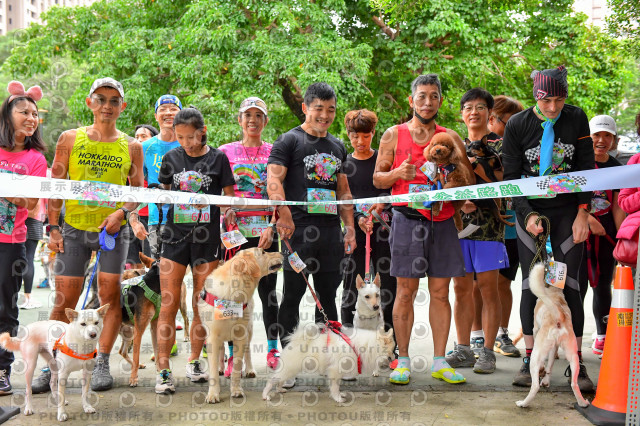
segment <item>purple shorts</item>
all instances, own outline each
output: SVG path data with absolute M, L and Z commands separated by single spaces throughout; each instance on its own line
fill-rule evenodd
M 459 239 L 464 258 L 465 266 L 467 273 L 473 272 L 477 273 L 506 268 L 509 266 L 509 260 L 504 243 L 497 241 L 479 241 L 467 239 Z

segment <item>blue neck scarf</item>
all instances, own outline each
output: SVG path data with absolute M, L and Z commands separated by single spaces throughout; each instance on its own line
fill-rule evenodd
M 545 120 L 541 125 L 544 129 L 541 141 L 540 156 L 540 163 L 539 176 L 543 176 L 551 174 L 553 161 L 553 150 L 555 135 L 553 127 L 554 125 L 560 117 L 561 113 L 554 119 L 549 119 L 543 115 L 537 104 L 535 107 L 537 113 L 545 118 Z

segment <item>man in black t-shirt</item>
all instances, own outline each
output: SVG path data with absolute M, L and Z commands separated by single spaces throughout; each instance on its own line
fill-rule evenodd
M 268 161 L 267 187 L 269 198 L 273 200 L 304 201 L 323 201 L 352 199 L 347 178 L 342 169 L 348 154 L 343 143 L 328 132 L 336 113 L 336 96 L 333 88 L 325 83 L 313 83 L 306 91 L 302 108 L 306 118 L 303 124 L 280 136 L 275 142 Z M 278 208 L 277 230 L 281 238 L 290 240 L 291 247 L 307 265 L 307 272 L 313 274 L 314 289 L 330 321 L 338 319 L 335 301 L 336 291 L 341 281 L 341 264 L 344 254 L 351 254 L 356 246 L 352 205 L 318 204 L 291 207 L 285 206 Z M 286 339 L 299 323 L 299 304 L 306 291 L 306 284 L 301 274 L 295 272 L 289 263 L 284 264 L 284 290 L 277 322 L 283 327 L 280 337 L 284 348 Z M 315 321 L 323 323 L 324 319 L 316 309 Z M 283 253 L 286 257 L 291 254 L 284 243 Z M 340 217 L 347 233 L 343 236 L 340 225 Z M 289 381 L 284 387 L 292 387 L 296 381 Z
M 511 117 L 505 128 L 503 147 L 504 180 L 560 174 L 594 168 L 594 154 L 587 115 L 579 108 L 565 103 L 568 93 L 567 70 L 562 65 L 558 68 L 532 72 L 534 83 L 533 94 L 537 104 Z M 529 288 L 528 274 L 536 252 L 536 243 L 532 236 L 537 236 L 544 231 L 540 216 L 546 216 L 550 222 L 549 233 L 555 261 L 563 262 L 567 266 L 564 296 L 570 308 L 574 332 L 577 338 L 580 367 L 578 384 L 582 392 L 593 391 L 593 385 L 582 362 L 581 350 L 584 316 L 578 277 L 583 255 L 583 242 L 587 239 L 589 231 L 588 221 L 592 192 L 573 192 L 567 194 L 531 197 L 513 197 L 513 203 L 516 216 L 518 247 L 523 278 L 520 313 L 526 349 L 524 363 L 514 379 L 513 385 L 530 387 L 529 359 L 534 343 L 533 329 L 536 298 Z

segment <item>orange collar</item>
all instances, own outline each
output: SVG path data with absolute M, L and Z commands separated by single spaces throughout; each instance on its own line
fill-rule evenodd
M 56 341 L 53 348 L 54 356 L 55 358 L 55 354 L 58 350 L 62 353 L 76 359 L 85 360 L 96 358 L 97 354 L 97 347 L 93 352 L 85 354 L 79 354 L 72 350 L 65 342 L 61 342 L 65 335 L 64 332 Z

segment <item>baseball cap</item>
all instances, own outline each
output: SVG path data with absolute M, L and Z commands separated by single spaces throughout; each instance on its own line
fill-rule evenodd
M 166 104 L 173 104 L 177 106 L 182 110 L 182 106 L 181 102 L 178 97 L 168 94 L 164 94 L 166 95 L 163 95 L 159 98 L 158 99 L 155 104 L 155 111 L 157 112 L 158 109 L 161 105 Z
M 600 115 L 592 118 L 589 123 L 590 127 L 590 133 L 594 134 L 601 131 L 605 131 L 614 135 L 617 135 L 617 129 L 615 120 L 611 116 L 605 115 Z
M 122 98 L 124 98 L 124 92 L 123 85 L 118 81 L 114 79 L 109 77 L 101 78 L 95 80 L 90 88 L 89 97 L 100 87 L 109 87 L 117 90 Z
M 239 113 L 242 113 L 251 108 L 256 108 L 263 112 L 267 117 L 268 113 L 266 103 L 261 99 L 257 97 L 250 97 L 241 102 Z

